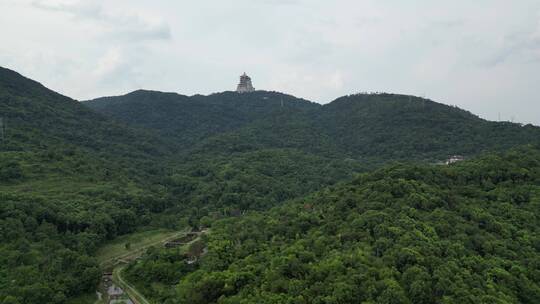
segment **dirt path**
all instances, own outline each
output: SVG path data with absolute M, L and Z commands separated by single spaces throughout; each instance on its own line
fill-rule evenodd
M 186 235 L 190 231 L 186 229 L 186 230 L 168 236 L 143 246 L 121 254 L 114 256 L 103 261 L 99 264 L 103 268 L 112 269 L 113 275 L 113 281 L 117 286 L 121 287 L 124 291 L 135 304 L 150 304 L 150 302 L 138 291 L 120 275 L 126 264 L 136 259 L 146 252 L 147 249 L 153 246 L 161 246 L 167 242 Z M 103 299 L 99 299 L 93 304 L 103 304 L 107 296 L 103 296 Z
M 104 268 L 107 267 L 112 267 L 113 271 L 112 281 L 123 290 L 135 304 L 151 304 L 135 287 L 127 282 L 122 276 L 122 271 L 125 267 L 126 264 L 138 258 L 150 247 L 158 245 L 163 245 L 167 242 L 189 234 L 189 230 L 185 230 L 164 238 L 133 250 L 110 258 L 101 262 L 100 266 Z M 203 230 L 196 233 L 197 237 L 182 246 L 186 246 L 191 244 L 200 239 L 202 235 L 208 232 L 208 230 Z M 93 304 L 102 304 L 103 300 L 98 300 Z

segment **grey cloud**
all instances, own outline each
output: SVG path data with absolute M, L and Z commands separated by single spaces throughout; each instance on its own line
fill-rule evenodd
M 111 36 L 112 38 L 127 41 L 164 40 L 171 40 L 171 33 L 169 25 L 162 21 L 154 22 L 150 22 L 137 15 L 113 13 L 107 11 L 102 4 L 98 2 L 78 1 L 66 1 L 36 0 L 32 2 L 34 7 L 41 9 L 60 12 L 67 13 L 79 19 L 93 21 L 103 25 L 106 31 L 105 35 Z
M 67 2 L 62 2 L 47 0 L 36 0 L 32 2 L 32 5 L 38 8 L 48 10 L 71 13 L 72 14 L 89 18 L 98 19 L 103 14 L 101 6 L 96 3 L 88 2 L 82 2 L 77 1 Z
M 521 62 L 540 61 L 540 19 L 537 28 L 530 31 L 522 31 L 509 34 L 504 37 L 502 45 L 496 49 L 495 54 L 491 55 L 489 59 L 485 62 L 485 66 L 492 67 L 513 59 L 519 60 Z

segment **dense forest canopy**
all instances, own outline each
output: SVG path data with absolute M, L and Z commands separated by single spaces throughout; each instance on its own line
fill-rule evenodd
M 7 69 L 0 69 L 0 116 L 3 122 L 3 137 L 0 147 L 0 299 L 3 303 L 64 303 L 70 298 L 83 293 L 93 292 L 102 272 L 92 255 L 99 244 L 106 240 L 131 231 L 151 221 L 150 214 L 154 208 L 152 198 L 153 189 L 143 188 L 145 180 L 151 179 L 160 170 L 157 161 L 172 152 L 172 147 L 147 133 L 120 125 L 90 110 L 71 99 L 51 91 L 39 84 Z
M 191 97 L 168 93 L 149 91 L 138 91 L 122 96 L 102 98 L 83 103 L 96 111 L 127 124 L 145 127 L 182 143 L 190 143 L 181 149 L 196 154 L 228 154 L 270 148 L 293 148 L 309 153 L 342 159 L 346 157 L 377 164 L 390 160 L 411 160 L 434 161 L 446 159 L 450 155 L 457 154 L 471 156 L 488 151 L 499 151 L 522 144 L 539 143 L 540 128 L 530 125 L 523 126 L 515 123 L 486 121 L 464 110 L 418 97 L 394 94 L 358 94 L 341 97 L 325 105 L 320 105 L 279 93 L 262 91 L 246 94 L 230 92 L 218 93 L 207 96 L 196 95 Z M 185 140 L 193 135 L 196 141 Z
M 186 269 L 183 256 L 173 249 L 149 252 L 141 261 L 131 265 L 128 271 L 130 278 L 159 303 L 444 303 L 537 303 L 540 298 L 540 158 L 540 149 L 524 148 L 500 155 L 496 154 L 452 166 L 393 165 L 357 177 L 351 182 L 341 184 L 264 212 L 251 212 L 246 215 L 214 222 L 207 240 L 208 252 L 194 269 Z
M 140 90 L 123 96 L 102 98 L 80 104 L 10 70 L 0 68 L 0 114 L 5 130 L 0 146 L 0 303 L 65 303 L 82 294 L 93 293 L 102 271 L 95 257 L 97 248 L 109 240 L 142 229 L 158 228 L 179 229 L 212 225 L 205 242 L 209 253 L 200 262 L 186 266 L 184 254 L 173 249 L 154 248 L 125 272 L 129 279 L 157 303 L 344 303 L 393 301 L 427 303 L 488 302 L 496 296 L 509 303 L 528 302 L 538 296 L 538 150 L 540 127 L 485 121 L 463 110 L 411 96 L 388 94 L 360 94 L 342 97 L 324 106 L 281 93 L 261 91 L 245 94 L 231 92 L 191 96 Z M 459 153 L 471 160 L 451 167 L 429 165 Z M 488 154 L 528 144 L 533 146 L 502 154 Z M 435 283 L 437 274 L 455 284 Z M 408 286 L 418 276 L 429 282 Z M 397 160 L 408 164 L 388 165 Z
M 279 113 L 281 109 L 281 102 L 287 105 L 288 110 L 303 113 L 318 107 L 317 104 L 288 95 L 274 92 L 255 92 L 251 94 L 240 94 L 233 92 L 226 92 L 207 96 L 197 95 L 190 97 L 173 93 L 166 93 L 154 91 L 139 90 L 122 96 L 97 98 L 83 103 L 90 108 L 128 124 L 159 131 L 163 135 L 174 139 L 185 149 L 189 149 L 193 145 L 210 136 L 238 129 L 256 121 Z

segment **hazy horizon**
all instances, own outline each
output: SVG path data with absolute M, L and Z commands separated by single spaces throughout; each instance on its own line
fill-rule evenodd
M 429 1 L 413 1 L 406 4 L 393 1 L 335 1 L 275 0 L 212 2 L 131 1 L 25 0 L 2 0 L 0 4 L 3 42 L 0 46 L 0 65 L 18 72 L 58 92 L 78 100 L 125 94 L 138 89 L 174 92 L 185 95 L 205 94 L 234 90 L 240 74 L 244 72 L 251 76 L 256 89 L 282 92 L 322 104 L 327 103 L 341 96 L 361 92 L 384 92 L 419 96 L 450 105 L 455 105 L 486 119 L 510 121 L 540 125 L 540 105 L 537 86 L 540 78 L 540 1 L 525 0 L 518 3 L 503 1 L 458 1 L 442 4 Z

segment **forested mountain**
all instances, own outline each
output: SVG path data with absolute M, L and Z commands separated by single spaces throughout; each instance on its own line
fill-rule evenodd
M 525 126 L 506 122 L 489 122 L 461 109 L 434 102 L 430 100 L 410 96 L 391 94 L 359 94 L 339 98 L 324 106 L 320 118 L 323 126 L 331 137 L 339 141 L 338 145 L 350 155 L 365 156 L 375 155 L 387 159 L 409 159 L 424 160 L 443 159 L 452 154 L 460 154 L 466 156 L 472 156 L 485 151 L 503 150 L 514 146 L 533 142 L 538 143 L 540 128 L 530 125 Z
M 165 143 L 140 131 L 135 131 L 130 128 L 126 128 L 83 106 L 79 102 L 47 89 L 37 82 L 26 78 L 11 70 L 0 68 L 0 97 L 3 101 L 0 105 L 0 112 L 6 126 L 5 140 L 0 148 L 4 151 L 18 151 L 28 149 L 47 148 L 57 145 L 70 145 L 74 147 L 86 149 L 95 153 L 104 153 L 110 155 L 116 153 L 127 153 L 131 156 L 147 156 L 163 154 L 170 150 Z
M 531 148 L 524 148 L 503 154 L 496 154 L 450 166 L 394 165 L 361 175 L 351 182 L 341 184 L 264 212 L 251 212 L 243 216 L 214 222 L 207 240 L 208 252 L 195 266 L 187 267 L 182 262 L 187 258 L 176 249 L 154 250 L 128 268 L 129 279 L 159 303 L 380 303 L 537 303 L 540 295 L 540 150 Z
M 526 302 L 537 294 L 537 270 L 521 273 L 523 267 L 535 269 L 538 250 L 537 231 L 527 225 L 536 222 L 537 151 L 532 148 L 451 167 L 399 165 L 367 173 L 390 161 L 435 162 L 457 153 L 472 158 L 484 153 L 540 142 L 540 127 L 486 121 L 460 109 L 409 96 L 389 94 L 360 94 L 343 97 L 323 106 L 282 93 L 259 91 L 247 94 L 231 92 L 190 96 L 141 90 L 123 96 L 102 98 L 80 104 L 12 71 L 0 67 L 0 113 L 5 131 L 0 147 L 0 303 L 64 303 L 81 294 L 93 292 L 101 271 L 93 255 L 102 243 L 141 228 L 183 229 L 187 226 L 213 223 L 208 242 L 209 253 L 204 260 L 187 269 L 180 251 L 155 249 L 128 272 L 129 277 L 160 302 L 213 303 L 259 302 L 268 303 L 350 303 L 350 299 L 376 302 L 384 297 L 413 300 L 402 273 L 406 268 L 393 260 L 400 244 L 413 248 L 426 263 L 416 265 L 433 277 L 438 254 L 456 250 L 452 272 L 470 264 L 466 257 L 487 259 L 492 252 L 476 252 L 479 243 L 473 235 L 499 240 L 516 260 L 512 265 L 499 251 L 494 264 L 508 272 L 515 282 L 493 287 L 509 300 Z M 472 301 L 491 295 L 488 284 L 468 285 L 484 271 L 476 270 L 462 276 L 461 284 L 477 289 L 465 291 Z M 424 303 L 465 299 L 451 292 L 431 290 Z M 449 232 L 440 232 L 433 214 L 435 210 L 451 217 Z M 424 240 L 441 251 L 423 251 L 406 241 Z M 505 229 L 484 232 L 486 221 L 495 217 Z M 373 272 L 374 277 L 358 291 L 350 292 L 351 287 Z M 362 226 L 364 213 L 381 226 Z M 322 276 L 327 277 L 327 285 L 314 284 Z M 426 235 L 409 233 L 414 226 Z M 329 289 L 349 295 L 331 295 Z M 514 212 L 503 218 L 502 209 Z M 296 248 L 303 245 L 311 255 Z M 344 264 L 331 270 L 337 260 Z M 360 273 L 346 273 L 350 267 Z M 362 259 L 354 256 L 362 249 Z M 297 260 L 289 261 L 298 250 Z M 527 294 L 518 297 L 516 289 Z M 519 248 L 523 257 L 514 256 Z M 394 195 L 397 188 L 404 193 Z
M 154 191 L 145 187 L 148 182 L 159 170 L 159 162 L 155 161 L 171 153 L 173 149 L 164 142 L 143 132 L 122 126 L 68 98 L 47 89 L 38 83 L 9 70 L 0 68 L 0 116 L 3 122 L 3 137 L 0 143 L 0 303 L 65 303 L 66 299 L 87 292 L 93 292 L 100 276 L 100 270 L 92 255 L 96 247 L 103 241 L 134 230 L 137 226 L 149 224 L 153 204 L 144 199 Z
M 226 215 L 249 209 L 265 209 L 291 198 L 298 197 L 353 175 L 359 165 L 342 162 L 289 149 L 268 149 L 227 156 L 216 156 L 180 153 L 182 146 L 157 130 L 141 126 L 131 127 L 121 122 L 117 122 L 10 70 L 0 69 L 0 114 L 5 130 L 0 150 L 0 301 L 8 303 L 65 303 L 69 299 L 83 293 L 93 292 L 100 274 L 100 269 L 92 256 L 99 244 L 141 227 L 184 228 L 187 222 L 194 223 L 213 212 Z M 202 126 L 197 136 L 214 129 Z
M 458 154 L 472 156 L 485 151 L 502 150 L 522 144 L 540 141 L 540 128 L 530 125 L 524 126 L 506 122 L 489 122 L 461 109 L 412 96 L 393 94 L 359 94 L 342 97 L 326 105 L 315 104 L 277 93 L 261 91 L 248 94 L 228 92 L 204 96 L 198 95 L 190 97 L 169 93 L 137 91 L 124 96 L 104 98 L 84 103 L 91 108 L 123 122 L 158 130 L 163 134 L 196 145 L 183 147 L 202 153 L 230 153 L 252 151 L 268 148 L 292 148 L 314 154 L 342 158 L 350 158 L 379 164 L 389 160 L 416 160 L 433 161 L 446 159 L 449 155 Z
M 175 139 L 186 148 L 212 135 L 226 132 L 237 129 L 263 118 L 280 112 L 282 103 L 287 105 L 288 110 L 302 113 L 318 107 L 318 105 L 289 95 L 273 92 L 256 92 L 244 95 L 233 92 L 216 93 L 208 96 L 196 95 L 190 97 L 173 93 L 166 93 L 153 91 L 139 90 L 122 96 L 112 97 L 105 97 L 85 102 L 84 104 L 95 110 L 125 123 L 145 128 L 158 130 L 162 134 Z
M 155 131 L 163 137 L 176 144 L 178 148 L 176 157 L 168 160 L 170 174 L 161 182 L 168 187 L 167 201 L 174 201 L 175 208 L 184 210 L 191 218 L 204 216 L 217 208 L 226 214 L 252 209 L 266 209 L 286 200 L 306 194 L 341 180 L 351 178 L 355 172 L 366 170 L 367 164 L 303 148 L 322 141 L 321 136 L 311 124 L 310 115 L 319 105 L 281 93 L 260 91 L 249 94 L 240 94 L 233 92 L 218 93 L 207 96 L 197 95 L 188 97 L 176 94 L 140 90 L 123 96 L 102 98 L 83 103 L 91 108 L 129 126 Z M 287 130 L 286 134 L 275 133 L 275 128 Z M 266 130 L 260 138 L 257 133 L 261 130 Z

